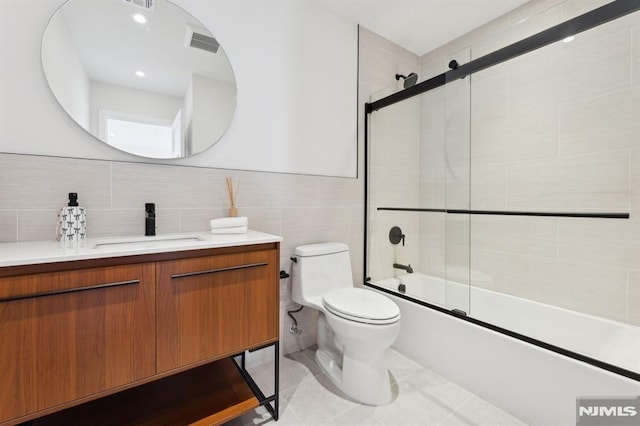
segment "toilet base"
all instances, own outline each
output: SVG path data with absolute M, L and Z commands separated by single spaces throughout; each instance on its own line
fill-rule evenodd
M 369 354 L 362 354 L 358 357 L 349 356 L 348 351 L 343 355 L 342 360 L 337 360 L 328 352 L 318 348 L 315 355 L 316 362 L 334 385 L 350 398 L 357 402 L 375 406 L 386 405 L 392 402 L 393 397 L 389 375 L 384 359 L 384 352 L 373 356 Z

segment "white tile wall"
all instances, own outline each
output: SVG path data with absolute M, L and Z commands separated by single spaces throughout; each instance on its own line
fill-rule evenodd
M 640 211 L 640 148 L 630 149 L 630 161 L 629 165 L 630 185 L 630 207 L 632 211 Z
M 613 91 L 600 96 L 587 98 L 572 102 L 561 104 L 559 112 L 559 155 L 569 155 L 620 150 L 625 150 L 634 147 L 640 135 L 640 124 L 637 119 L 640 114 L 640 88 L 636 89 Z
M 583 211 L 587 210 L 616 211 L 627 210 L 629 203 L 629 175 L 628 170 L 629 158 L 628 151 L 611 151 L 611 152 L 558 157 L 553 159 L 524 161 L 508 166 L 508 204 L 512 209 L 543 210 L 553 210 L 557 211 L 572 210 Z M 472 193 L 475 187 L 473 183 Z
M 466 207 L 470 196 L 472 209 L 607 211 L 630 212 L 632 220 L 606 220 L 505 217 L 444 218 L 441 214 L 418 214 L 418 264 L 421 270 L 441 276 L 446 266 L 467 266 L 491 276 L 493 282 L 476 285 L 608 318 L 640 324 L 640 268 L 639 225 L 636 216 L 640 211 L 640 136 L 638 125 L 640 98 L 640 16 L 635 14 L 580 35 L 571 44 L 557 43 L 480 73 L 469 80 L 421 95 L 418 206 L 427 208 Z M 528 3 L 504 17 L 420 58 L 420 80 L 445 72 L 450 58 L 466 63 L 469 51 L 474 58 L 608 2 L 607 0 L 583 1 L 537 0 Z M 375 201 L 411 201 L 411 192 L 379 194 L 378 190 L 389 191 L 401 184 L 410 184 L 388 171 L 373 193 Z M 373 259 L 383 263 L 398 252 L 385 243 L 386 237 L 380 230 L 374 237 Z M 372 226 L 385 228 L 395 221 L 410 229 L 414 224 L 404 214 L 373 221 Z M 383 132 L 374 135 L 412 145 L 409 138 L 402 138 L 389 127 L 395 122 L 389 119 Z M 400 162 L 391 143 L 383 155 L 394 166 Z M 388 69 L 378 75 L 382 85 L 396 62 L 387 58 Z M 386 276 L 394 272 L 384 265 L 379 274 Z M 413 178 L 413 163 L 404 176 Z M 449 164 L 444 168 L 445 150 Z M 470 134 L 465 133 L 471 120 Z
M 18 219 L 18 210 L 0 210 L 0 241 L 16 241 L 18 233 L 17 227 Z
M 507 292 L 525 298 L 582 312 L 587 311 L 591 314 L 621 321 L 627 321 L 627 274 L 625 268 L 617 268 L 590 263 L 560 261 L 556 260 L 514 255 L 508 255 L 506 268 Z
M 627 304 L 627 311 L 630 323 L 640 325 L 640 269 L 628 269 L 628 281 L 627 286 L 628 295 Z
M 632 29 L 632 81 L 633 87 L 640 87 L 640 26 L 635 25 Z
M 579 261 L 602 265 L 629 268 L 637 268 L 640 264 L 640 217 L 633 217 L 629 220 L 565 219 L 559 219 L 559 256 L 560 260 Z
M 2 179 L 0 183 L 0 197 L 3 209 L 27 210 L 36 209 L 56 209 L 67 204 L 69 192 L 77 192 L 79 196 L 78 201 L 87 208 L 111 208 L 111 194 L 110 190 L 111 168 L 111 163 L 103 161 L 91 161 L 22 155 L 0 155 L 0 170 L 2 170 Z M 54 216 L 51 221 L 56 221 Z
M 557 43 L 420 96 L 420 134 L 417 205 L 426 208 L 468 208 L 494 210 L 609 211 L 630 212 L 632 220 L 574 219 L 481 216 L 444 218 L 441 214 L 421 213 L 416 224 L 405 214 L 382 215 L 372 211 L 374 233 L 372 258 L 382 263 L 399 252 L 390 247 L 382 230 L 395 221 L 410 229 L 417 225 L 418 265 L 423 271 L 441 275 L 447 266 L 468 266 L 493 277 L 493 282 L 480 284 L 488 288 L 608 318 L 639 324 L 638 271 L 640 267 L 640 223 L 635 216 L 640 212 L 640 110 L 640 14 L 635 14 L 579 35 L 572 43 Z M 452 57 L 462 63 L 482 55 L 599 6 L 609 1 L 536 0 L 420 58 L 420 80 L 445 72 Z M 375 154 L 394 167 L 402 162 L 395 147 L 401 144 L 412 151 L 416 148 L 408 131 L 416 127 L 401 119 L 414 116 L 376 113 L 383 119 L 373 133 Z M 414 162 L 408 162 L 403 173 L 394 168 L 383 168 L 375 161 L 372 201 L 387 203 L 413 202 Z M 399 61 L 365 50 L 366 63 L 388 66 L 378 74 L 380 84 Z M 378 273 L 386 276 L 394 272 L 384 265 Z M 366 34 L 379 45 L 381 39 Z
M 438 232 L 435 218 L 420 218 L 420 260 L 426 271 L 437 274 L 444 264 L 465 266 L 489 274 L 494 282 L 481 284 L 492 289 L 612 319 L 639 324 L 638 271 L 640 267 L 640 162 L 640 110 L 640 14 L 636 13 L 578 35 L 572 43 L 557 43 L 473 75 L 467 85 L 462 82 L 446 90 L 446 96 L 422 95 L 423 123 L 421 143 L 420 207 L 434 207 L 433 200 L 445 200 L 448 208 L 461 207 L 470 196 L 471 208 L 493 210 L 608 211 L 631 213 L 631 220 L 580 219 L 474 216 L 470 221 L 446 219 L 446 235 Z M 446 59 L 453 57 L 465 63 L 465 49 L 475 58 L 604 4 L 611 0 L 539 0 L 530 2 L 503 17 L 419 58 L 424 79 L 446 71 Z M 444 142 L 449 163 L 443 174 Z M 461 130 L 470 122 L 470 136 Z M 470 234 L 471 252 L 464 241 Z M 437 116 L 438 108 L 447 114 Z
M 418 234 L 418 217 L 415 213 L 378 211 L 376 207 L 416 207 L 420 201 L 419 180 L 432 178 L 420 175 L 420 115 L 431 116 L 438 110 L 426 111 L 422 109 L 419 100 L 415 99 L 392 106 L 371 114 L 371 136 L 369 156 L 370 180 L 370 201 L 368 242 L 369 246 L 368 275 L 374 279 L 388 278 L 402 271 L 393 270 L 393 262 L 417 266 L 420 261 L 418 245 L 421 240 Z M 360 94 L 362 102 L 370 102 L 370 95 L 388 94 L 402 87 L 395 79 L 395 73 L 406 74 L 419 71 L 418 56 L 361 27 L 360 32 Z M 399 226 L 406 235 L 404 246 L 391 244 L 387 236 L 392 226 Z

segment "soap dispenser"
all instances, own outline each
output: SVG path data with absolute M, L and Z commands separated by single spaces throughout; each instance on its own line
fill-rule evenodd
M 58 228 L 57 239 L 62 242 L 64 247 L 73 248 L 77 248 L 84 245 L 86 238 L 86 213 L 85 208 L 78 205 L 78 193 L 68 193 L 69 199 L 68 206 L 61 209 L 58 215 Z

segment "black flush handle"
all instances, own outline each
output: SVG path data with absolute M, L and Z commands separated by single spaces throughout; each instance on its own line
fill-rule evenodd
M 405 243 L 405 235 L 402 231 L 400 227 L 396 226 L 392 227 L 389 233 L 389 240 L 392 244 L 397 245 L 401 240 L 404 247 Z

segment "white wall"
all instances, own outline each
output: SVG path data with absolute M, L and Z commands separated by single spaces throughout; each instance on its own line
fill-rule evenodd
M 238 88 L 238 107 L 230 130 L 213 148 L 190 159 L 165 161 L 165 163 L 237 169 L 354 177 L 357 173 L 356 113 L 357 79 L 357 28 L 355 24 L 307 3 L 294 0 L 243 0 L 237 1 L 213 0 L 205 2 L 196 0 L 174 1 L 199 19 L 220 41 L 233 66 Z M 10 119 L 0 129 L 0 152 L 8 152 L 130 161 L 140 159 L 117 151 L 78 131 L 77 127 L 53 99 L 46 85 L 40 62 L 41 39 L 48 20 L 64 0 L 40 0 L 37 8 L 32 1 L 1 0 L 3 12 L 0 16 L 0 48 L 11 61 L 4 61 L 0 71 L 0 80 L 12 82 L 3 89 L 2 103 L 11 102 Z M 51 134 L 59 136 L 53 144 L 49 139 Z M 38 126 L 32 126 L 34 116 L 38 117 Z
M 191 79 L 185 93 L 183 107 L 183 114 L 181 118 L 182 124 L 182 142 L 183 144 L 181 153 L 185 154 L 191 151 L 190 146 L 192 142 L 192 128 L 191 130 L 193 115 L 194 98 L 193 87 L 193 79 Z
M 192 93 L 192 100 L 193 104 L 192 108 L 193 114 L 191 117 L 191 140 L 192 152 L 198 153 L 207 149 L 226 131 L 227 125 L 231 120 L 232 116 L 234 110 L 227 107 L 235 104 L 235 87 L 231 84 L 218 81 L 194 74 L 189 89 Z
M 43 47 L 43 67 L 46 67 L 49 85 L 60 103 L 78 122 L 78 124 L 87 129 L 89 128 L 90 112 L 90 82 L 82 61 L 76 50 L 67 28 L 64 20 L 57 20 L 50 26 L 46 49 Z
M 100 110 L 114 111 L 137 116 L 150 117 L 171 122 L 173 121 L 179 109 L 183 107 L 183 99 L 176 97 L 124 87 L 96 81 L 91 81 L 91 128 L 90 126 L 91 133 L 97 135 L 100 125 L 99 120 Z

